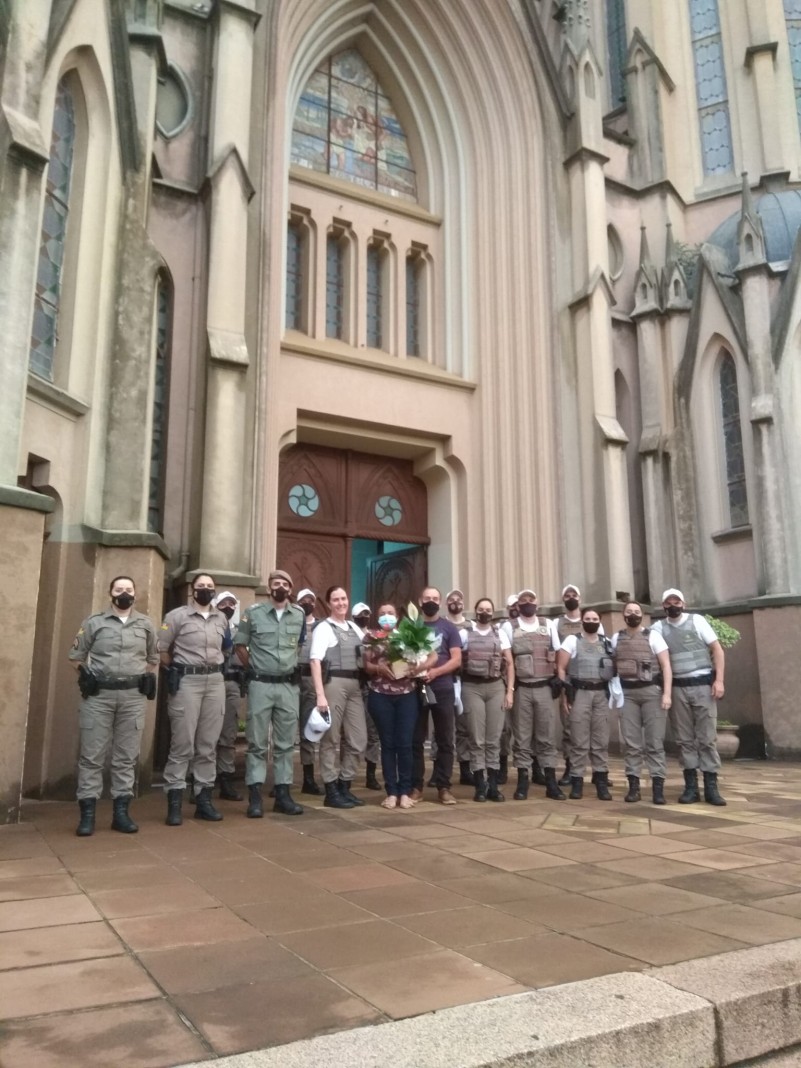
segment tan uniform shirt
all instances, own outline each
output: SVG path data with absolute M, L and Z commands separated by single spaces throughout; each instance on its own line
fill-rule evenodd
M 159 663 L 155 626 L 150 619 L 132 608 L 125 624 L 110 608 L 105 612 L 93 614 L 82 623 L 69 654 L 69 659 L 85 663 L 99 677 L 130 676 L 145 673 L 148 664 Z
M 158 652 L 171 653 L 172 663 L 195 667 L 221 665 L 224 661 L 222 646 L 228 632 L 228 619 L 214 607 L 209 608 L 207 618 L 193 605 L 183 605 L 165 615 L 158 638 Z

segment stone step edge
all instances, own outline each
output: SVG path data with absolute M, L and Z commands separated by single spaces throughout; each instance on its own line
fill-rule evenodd
M 641 1068 L 646 1063 L 665 1068 L 722 1068 L 801 1044 L 801 938 L 636 972 L 624 972 L 450 1008 L 390 1022 L 348 1030 L 260 1050 L 188 1064 L 184 1068 L 312 1068 L 335 1064 L 352 1064 L 365 1068 L 520 1068 L 594 1068 L 614 1064 L 616 1068 Z M 388 962 L 387 967 L 403 968 L 408 962 Z

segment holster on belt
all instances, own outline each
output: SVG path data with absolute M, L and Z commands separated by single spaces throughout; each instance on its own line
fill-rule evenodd
M 80 664 L 78 671 L 78 684 L 81 695 L 84 699 L 96 695 L 99 691 L 98 681 L 95 675 L 84 664 Z
M 562 685 L 562 690 L 569 704 L 572 705 L 575 699 L 576 691 L 575 687 L 565 679 Z
M 140 694 L 144 695 L 148 701 L 152 701 L 156 699 L 157 685 L 157 680 L 154 672 L 145 672 L 139 676 L 138 690 Z
M 173 696 L 178 693 L 181 684 L 182 672 L 178 666 L 172 665 L 165 670 L 168 695 Z
M 549 685 L 551 693 L 553 699 L 557 699 L 563 691 L 564 685 L 561 679 L 557 676 L 553 676 L 549 681 Z

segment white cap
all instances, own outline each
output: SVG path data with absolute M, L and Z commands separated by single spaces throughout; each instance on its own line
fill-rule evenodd
M 568 590 L 574 590 L 579 599 L 581 595 L 580 590 L 575 584 L 569 583 L 564 587 L 561 594 L 562 599 Z
M 316 599 L 314 591 L 308 588 L 302 588 L 297 595 L 296 600 L 299 601 L 306 596 L 310 596 Z
M 232 628 L 238 628 L 240 619 L 240 603 L 235 594 L 230 591 L 226 590 L 217 594 L 212 600 L 212 604 L 215 608 L 219 607 L 220 603 L 226 601 L 234 601 L 234 613 L 230 620 L 230 624 Z
M 519 594 L 513 593 L 508 596 L 506 600 L 506 606 L 510 607 L 517 603 Z
M 530 588 L 525 588 L 518 593 L 518 598 L 524 595 L 524 594 L 533 596 L 536 600 L 537 596 L 536 591 Z
M 669 598 L 672 597 L 678 598 L 683 604 L 685 600 L 683 593 L 679 589 L 673 588 L 669 588 L 664 591 L 662 595 L 662 604 Z
M 368 605 L 363 602 L 359 602 L 353 606 L 352 611 L 352 616 L 355 617 L 358 615 L 365 613 L 371 613 L 371 610 Z
M 310 714 L 304 730 L 304 735 L 307 740 L 313 743 L 319 741 L 331 725 L 330 714 L 327 709 L 324 713 L 319 708 L 314 708 Z
M 457 588 L 453 588 L 455 589 L 449 591 L 446 596 L 446 603 L 453 595 L 457 595 L 464 600 L 464 592 Z

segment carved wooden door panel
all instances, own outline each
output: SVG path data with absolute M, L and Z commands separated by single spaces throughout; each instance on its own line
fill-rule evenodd
M 312 534 L 299 535 L 278 533 L 277 554 L 278 567 L 286 571 L 292 576 L 294 594 L 304 587 L 314 590 L 318 598 L 315 610 L 316 618 L 326 618 L 328 610 L 323 601 L 325 590 L 334 583 L 342 583 L 345 589 L 350 588 L 350 561 L 349 540 L 341 537 Z
M 417 604 L 419 596 L 427 581 L 427 563 L 425 547 L 421 546 L 380 555 L 372 558 L 368 562 L 367 600 L 375 614 L 382 603 L 391 603 L 400 611 L 410 602 Z

